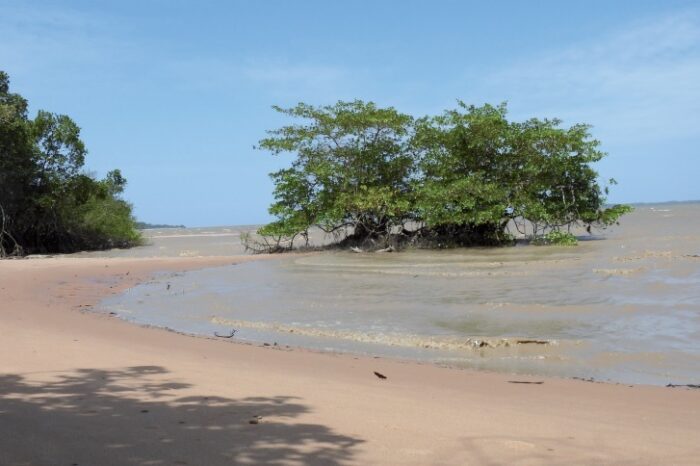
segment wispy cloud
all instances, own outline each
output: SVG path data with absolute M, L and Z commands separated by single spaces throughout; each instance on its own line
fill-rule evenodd
M 50 83 L 68 79 L 88 85 L 98 74 L 103 79 L 111 76 L 126 64 L 134 61 L 134 57 L 138 57 L 141 47 L 125 38 L 124 29 L 129 29 L 118 18 L 66 8 L 59 8 L 18 3 L 1 4 L 0 25 L 0 65 L 13 76 L 20 75 L 24 82 L 42 82 L 44 87 Z
M 204 92 L 208 91 L 222 93 L 254 92 L 274 101 L 282 100 L 286 102 L 302 100 L 308 100 L 318 104 L 356 96 L 361 82 L 366 80 L 367 73 L 361 70 L 340 65 L 326 63 L 296 62 L 263 58 L 253 59 L 245 58 L 237 60 L 225 58 L 192 58 L 184 57 L 170 62 L 166 66 L 180 87 Z
M 293 86 L 302 85 L 314 87 L 319 85 L 324 86 L 348 79 L 347 72 L 348 71 L 336 66 L 280 63 L 269 62 L 242 67 L 242 71 L 247 78 L 258 82 L 267 83 L 274 85 Z
M 219 52 L 207 56 L 206 50 L 184 52 L 176 47 L 158 42 L 147 36 L 132 37 L 129 22 L 112 14 L 108 15 L 65 8 L 39 7 L 35 5 L 5 4 L 0 1 L 0 66 L 14 77 L 35 88 L 47 89 L 47 81 L 66 86 L 68 80 L 81 83 L 82 88 L 98 86 L 102 88 L 116 85 L 126 79 L 133 84 L 147 88 L 167 83 L 175 89 L 208 93 L 224 96 L 246 94 L 265 95 L 268 101 L 285 102 L 300 100 L 324 102 L 358 95 L 358 84 L 367 76 L 364 71 L 334 63 L 294 60 L 283 58 L 241 53 L 228 54 Z M 136 69 L 142 70 L 140 75 L 128 75 Z
M 614 33 L 540 55 L 528 57 L 487 74 L 477 87 L 480 92 L 488 96 L 505 94 L 519 111 L 540 115 L 563 116 L 569 123 L 581 120 L 594 123 L 600 133 L 612 134 L 630 140 L 644 141 L 695 135 L 700 124 L 700 10 L 687 10 L 679 13 L 632 24 Z

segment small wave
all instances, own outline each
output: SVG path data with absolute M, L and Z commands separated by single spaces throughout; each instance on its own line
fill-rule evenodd
M 470 266 L 470 264 L 448 264 L 452 270 L 444 270 L 440 271 L 432 270 L 421 270 L 435 268 L 438 266 L 431 264 L 382 265 L 378 267 L 376 263 L 368 264 L 324 263 L 305 262 L 299 265 L 313 267 L 315 271 L 359 271 L 370 274 L 385 275 L 440 277 L 450 278 L 469 277 L 506 276 L 527 276 L 532 274 L 532 272 L 521 270 L 497 270 L 504 267 L 500 264 L 482 264 L 479 266 Z M 460 267 L 467 270 L 453 270 Z M 442 264 L 441 267 L 446 268 L 446 264 Z
M 179 252 L 179 257 L 196 257 L 200 254 L 199 251 L 195 250 L 184 250 Z
M 660 251 L 646 250 L 641 253 L 637 255 L 623 256 L 618 256 L 613 258 L 614 261 L 619 262 L 625 262 L 642 260 L 649 259 L 671 259 L 676 258 L 679 256 L 674 256 L 672 251 Z
M 625 268 L 603 269 L 593 269 L 592 272 L 608 276 L 623 276 L 641 272 L 645 271 L 647 269 L 644 267 L 639 267 L 635 268 Z
M 406 270 L 408 275 L 412 269 L 431 269 L 438 268 L 465 269 L 469 270 L 478 269 L 496 269 L 520 267 L 532 265 L 548 265 L 557 264 L 566 265 L 572 262 L 580 261 L 581 257 L 560 258 L 554 259 L 520 260 L 492 261 L 453 261 L 447 260 L 442 262 L 384 263 L 379 264 L 375 261 L 369 260 L 365 262 L 341 261 L 330 261 L 318 260 L 317 256 L 295 260 L 295 264 L 306 267 L 336 269 L 370 269 L 367 271 L 386 270 Z
M 436 337 L 406 334 L 393 334 L 349 331 L 350 330 L 325 329 L 310 327 L 293 326 L 277 323 L 231 319 L 212 317 L 209 322 L 219 325 L 237 328 L 244 328 L 313 337 L 330 338 L 348 340 L 364 343 L 378 344 L 392 346 L 418 348 L 438 350 L 476 350 L 506 348 L 515 348 L 527 346 L 538 347 L 547 347 L 559 345 L 559 341 L 522 338 L 492 338 L 470 337 L 463 338 L 455 337 Z
M 364 272 L 382 275 L 421 276 L 430 277 L 458 278 L 463 277 L 494 277 L 517 276 L 526 276 L 531 274 L 531 272 L 525 271 L 480 271 L 476 270 L 455 272 L 449 271 L 431 271 L 409 270 L 395 270 L 373 269 L 368 269 Z

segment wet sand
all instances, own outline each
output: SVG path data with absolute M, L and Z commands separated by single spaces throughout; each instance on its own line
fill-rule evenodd
M 229 340 L 188 337 L 163 330 L 135 326 L 109 316 L 84 311 L 105 297 L 151 278 L 154 271 L 176 271 L 230 264 L 252 258 L 211 257 L 157 259 L 65 258 L 0 262 L 0 465 L 247 464 L 696 464 L 700 454 L 700 390 L 604 384 L 572 380 L 444 369 L 429 365 L 233 343 Z

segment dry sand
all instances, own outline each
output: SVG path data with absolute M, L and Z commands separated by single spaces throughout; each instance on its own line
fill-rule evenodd
M 84 311 L 109 293 L 117 293 L 160 270 L 182 270 L 227 264 L 251 258 L 213 257 L 158 259 L 95 259 L 59 258 L 0 262 L 0 465 L 83 465 L 360 464 L 700 464 L 700 391 L 680 388 L 615 385 L 448 369 L 395 361 L 236 344 L 228 340 L 189 337 L 162 330 L 138 327 L 108 316 Z M 374 375 L 375 370 L 388 378 L 383 380 Z

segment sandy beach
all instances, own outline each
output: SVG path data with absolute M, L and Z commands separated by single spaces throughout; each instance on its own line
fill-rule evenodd
M 332 464 L 697 464 L 700 453 L 700 391 L 690 389 L 618 385 L 447 369 L 413 363 L 233 343 L 229 340 L 190 337 L 162 330 L 135 326 L 109 316 L 84 311 L 102 298 L 149 279 L 155 271 L 191 270 L 253 259 L 249 257 L 212 257 L 204 258 L 120 259 L 54 258 L 0 262 L 0 465 Z

